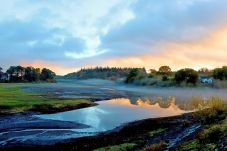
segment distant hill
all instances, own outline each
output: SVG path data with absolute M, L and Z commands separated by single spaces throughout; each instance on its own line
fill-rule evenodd
M 104 79 L 114 80 L 119 78 L 123 78 L 127 76 L 131 70 L 136 69 L 141 69 L 139 68 L 121 68 L 111 67 L 113 68 L 105 67 L 95 67 L 97 68 L 85 69 L 81 69 L 80 71 L 76 72 L 70 73 L 64 76 L 64 78 L 71 79 Z

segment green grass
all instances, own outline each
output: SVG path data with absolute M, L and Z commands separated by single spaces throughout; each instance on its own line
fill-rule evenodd
M 152 137 L 162 133 L 162 132 L 166 131 L 166 129 L 160 128 L 159 129 L 152 131 L 149 132 L 149 136 Z
M 227 133 L 227 109 L 226 104 L 223 104 L 221 100 L 212 98 L 210 101 L 208 101 L 211 106 L 211 108 L 206 109 L 199 112 L 198 112 L 197 116 L 200 116 L 202 120 L 203 129 L 198 133 L 194 139 L 185 142 L 178 147 L 177 150 L 182 151 L 192 151 L 190 150 L 197 151 L 212 151 L 219 148 L 221 151 L 223 148 L 220 149 L 220 142 L 223 140 Z
M 63 108 L 67 108 L 71 109 L 72 108 L 76 108 L 80 105 L 90 105 L 93 103 L 89 100 L 87 99 L 73 99 L 47 98 L 45 95 L 36 93 L 26 92 L 21 90 L 20 86 L 25 85 L 27 84 L 0 84 L 0 113 L 12 113 L 24 111 L 29 110 L 48 112 L 48 109 L 51 109 L 53 113 L 54 110 L 59 111 Z
M 131 150 L 137 145 L 134 143 L 125 143 L 123 144 L 117 145 L 105 147 L 96 149 L 93 151 L 126 151 Z
M 167 145 L 166 142 L 162 141 L 156 144 L 153 144 L 149 146 L 148 146 L 142 150 L 145 151 L 164 151 L 165 150 Z

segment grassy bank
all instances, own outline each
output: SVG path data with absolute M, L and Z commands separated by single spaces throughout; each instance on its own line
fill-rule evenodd
M 218 103 L 218 101 L 213 101 L 213 103 L 211 107 L 207 109 L 195 113 L 195 116 L 199 117 L 203 127 L 202 130 L 197 133 L 196 133 L 195 137 L 192 138 L 185 141 L 185 142 L 178 146 L 177 151 L 183 151 L 198 150 L 202 151 L 221 150 L 227 150 L 226 146 L 227 130 L 227 105 L 225 104 Z
M 20 87 L 28 84 L 0 84 L 0 114 L 17 113 L 15 112 L 27 111 L 31 110 L 32 111 L 38 111 L 44 113 L 52 113 L 56 112 L 65 111 L 78 108 L 94 105 L 94 103 L 87 99 L 71 99 L 53 98 L 49 98 L 43 94 L 34 93 L 28 92 L 23 91 Z

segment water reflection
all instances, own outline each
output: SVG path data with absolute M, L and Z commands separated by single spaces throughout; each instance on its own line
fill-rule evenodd
M 185 113 L 186 111 L 179 108 L 176 104 L 175 97 L 169 97 L 166 101 L 159 99 L 150 100 L 146 98 L 132 99 L 121 98 L 98 102 L 99 105 L 92 107 L 76 110 L 65 112 L 55 114 L 45 115 L 39 115 L 40 118 L 56 120 L 69 121 L 85 124 L 90 126 L 90 129 L 85 129 L 77 130 L 77 132 L 100 132 L 110 130 L 124 123 L 131 122 L 137 120 L 152 118 L 172 116 L 179 115 Z

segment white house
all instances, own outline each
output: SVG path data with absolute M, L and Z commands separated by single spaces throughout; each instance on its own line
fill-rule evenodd
M 213 84 L 214 83 L 214 79 L 212 77 L 202 76 L 199 78 L 201 83 Z

